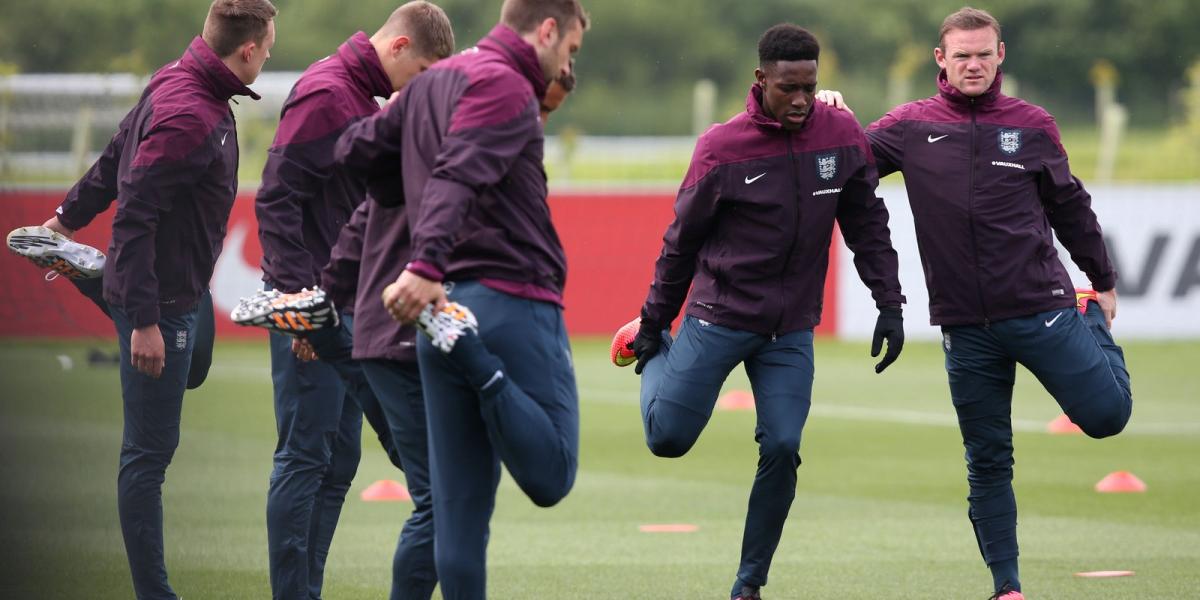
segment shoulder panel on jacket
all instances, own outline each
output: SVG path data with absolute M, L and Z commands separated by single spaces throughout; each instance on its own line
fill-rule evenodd
M 145 130 L 142 139 L 137 147 L 137 153 L 132 164 L 132 168 L 143 168 L 162 163 L 177 162 L 192 154 L 202 147 L 214 128 L 214 124 L 206 123 L 202 117 L 194 112 L 174 111 L 166 115 L 154 114 L 151 123 Z
M 507 122 L 527 111 L 529 104 L 535 101 L 532 85 L 519 73 L 506 64 L 483 53 L 469 51 L 448 60 L 444 66 L 437 64 L 443 69 L 456 70 L 468 76 L 467 87 L 458 101 L 449 129 L 451 133 L 465 129 L 491 126 Z
M 375 110 L 366 111 L 349 97 L 346 90 L 334 85 L 297 85 L 282 111 L 280 122 L 272 147 L 296 144 L 323 138 L 338 130 L 345 128 L 351 121 L 371 113 Z
M 711 126 L 697 141 L 697 148 L 703 142 L 714 166 L 723 165 L 776 156 L 786 153 L 786 137 L 780 132 L 767 131 L 754 123 L 747 113 L 741 112 L 724 123 Z M 698 179 L 704 174 L 698 174 Z
M 1060 152 L 1064 153 L 1056 121 L 1052 115 L 1042 107 L 1017 98 L 1002 96 L 978 117 L 976 122 L 1003 127 L 1011 127 L 1035 129 L 1040 129 L 1047 135 Z
M 794 152 L 815 152 L 844 147 L 856 147 L 861 151 L 869 162 L 874 162 L 862 127 L 851 113 L 828 107 L 824 107 L 809 115 L 813 120 L 808 126 L 805 134 L 800 137 L 799 144 L 794 148 Z

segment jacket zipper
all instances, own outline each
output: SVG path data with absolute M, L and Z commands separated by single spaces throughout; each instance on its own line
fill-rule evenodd
M 974 261 L 975 279 L 981 309 L 984 319 L 984 327 L 988 327 L 990 323 L 986 306 L 984 292 L 982 286 L 978 245 L 976 234 L 974 197 L 975 181 L 975 172 L 977 163 L 978 149 L 976 142 L 976 99 L 972 97 L 969 101 L 971 118 L 970 145 L 970 163 L 968 201 L 968 215 Z
M 771 334 L 771 341 L 774 342 L 777 338 L 777 333 L 781 326 L 784 315 L 785 280 L 800 230 L 800 191 L 799 173 L 796 167 L 792 143 L 792 132 L 786 132 L 787 138 L 788 161 L 793 181 L 793 196 L 795 203 L 795 225 L 789 246 L 779 278 L 779 292 L 780 306 L 779 315 Z
M 234 150 L 235 148 L 235 160 L 234 164 L 235 182 L 236 180 L 236 175 L 240 167 L 240 151 L 235 138 Z M 236 118 L 232 109 L 230 109 L 231 124 L 232 128 L 231 131 L 236 135 L 237 126 L 236 123 Z

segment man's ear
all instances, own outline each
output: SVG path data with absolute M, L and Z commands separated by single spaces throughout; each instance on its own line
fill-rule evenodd
M 393 54 L 397 54 L 411 45 L 411 39 L 407 36 L 402 35 L 394 38 L 390 45 L 390 49 Z
M 545 45 L 549 47 L 553 46 L 558 42 L 559 36 L 557 21 L 552 18 L 547 18 L 538 26 L 538 39 Z

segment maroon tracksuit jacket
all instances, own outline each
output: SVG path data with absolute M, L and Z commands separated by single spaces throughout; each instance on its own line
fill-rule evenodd
M 686 314 L 730 328 L 762 334 L 782 334 L 815 327 L 820 320 L 829 249 L 835 220 L 853 253 L 857 270 L 879 307 L 899 307 L 904 301 L 899 284 L 897 256 L 891 245 L 887 209 L 875 195 L 877 180 L 874 162 L 862 129 L 851 115 L 816 103 L 799 131 L 789 132 L 763 111 L 761 87 L 755 83 L 747 97 L 746 111 L 708 130 L 698 139 L 690 167 L 676 199 L 674 222 L 669 226 L 642 317 L 665 328 L 677 316 L 689 288 L 693 286 Z
M 260 98 L 245 86 L 199 36 L 195 38 L 181 58 L 155 73 L 137 105 L 126 116 L 100 158 L 70 191 L 58 211 L 60 223 L 71 229 L 83 228 L 116 200 L 117 207 L 104 275 L 104 299 L 127 314 L 136 328 L 156 324 L 162 316 L 180 315 L 192 309 L 209 283 L 222 246 L 237 187 L 238 147 L 234 118 L 227 101 L 236 94 Z
M 1097 291 L 1111 290 L 1117 281 L 1089 195 L 1072 173 L 1053 117 L 1040 107 L 1000 94 L 1001 74 L 985 94 L 971 99 L 949 85 L 944 71 L 938 76 L 939 94 L 899 106 L 869 127 L 867 132 L 881 175 L 903 171 L 930 298 L 931 324 L 936 325 L 981 324 L 1075 305 L 1072 283 L 1057 256 L 1052 237 L 1055 233 Z
M 416 329 L 412 326 L 402 326 L 384 309 L 381 297 L 383 289 L 401 275 L 409 257 L 409 242 L 411 238 L 403 205 L 387 207 L 371 200 L 360 204 L 342 230 L 332 250 L 329 262 L 322 274 L 322 284 L 337 307 L 354 309 L 352 357 L 357 360 L 384 359 L 405 362 L 416 362 L 415 341 Z
M 379 111 L 378 97 L 387 97 L 393 90 L 389 79 L 368 37 L 359 31 L 341 45 L 336 53 L 312 64 L 297 81 L 282 109 L 280 123 L 264 169 L 255 205 L 263 254 L 262 265 L 264 280 L 276 289 L 291 292 L 317 284 L 339 232 L 356 208 L 366 198 L 366 186 L 361 180 L 346 175 L 334 163 L 334 147 L 340 134 L 354 122 Z
M 356 123 L 338 140 L 337 159 L 350 172 L 367 179 L 371 196 L 385 206 L 405 203 L 408 222 L 412 224 L 410 270 L 435 281 L 476 279 L 494 289 L 524 298 L 560 303 L 566 276 L 565 254 L 550 218 L 543 160 L 543 133 L 539 118 L 540 99 L 545 95 L 546 82 L 534 48 L 507 27 L 498 24 L 477 46 L 436 64 L 408 84 L 400 97 L 377 115 Z M 392 260 L 393 248 L 405 244 L 397 227 L 392 238 L 367 238 L 363 259 Z

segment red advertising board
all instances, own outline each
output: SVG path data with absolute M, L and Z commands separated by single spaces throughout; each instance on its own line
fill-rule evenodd
M 672 219 L 672 194 L 603 194 L 556 194 L 549 199 L 556 226 L 566 249 L 569 270 L 565 298 L 567 327 L 572 334 L 606 335 L 637 315 L 650 284 L 663 233 Z M 0 264 L 0 336 L 58 337 L 113 336 L 111 323 L 65 280 L 44 281 L 44 273 L 27 261 L 8 254 Z M 226 317 L 239 296 L 258 288 L 260 254 L 252 193 L 240 194 L 229 223 L 225 249 L 212 280 L 219 336 L 244 337 L 262 336 L 262 332 L 233 325 Z M 63 198 L 63 192 L 23 192 L 0 191 L 0 230 L 6 232 L 21 226 L 43 223 Z M 105 250 L 108 245 L 112 211 L 108 211 L 76 235 L 79 240 Z M 823 324 L 817 332 L 831 334 L 836 320 L 836 269 L 831 269 L 826 284 Z M 830 263 L 835 264 L 840 241 L 834 240 Z

